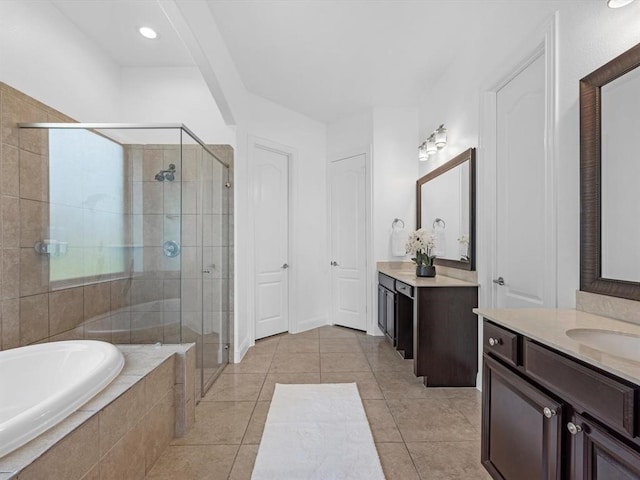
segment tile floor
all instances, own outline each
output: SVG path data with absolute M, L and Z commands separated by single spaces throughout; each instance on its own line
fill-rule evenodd
M 149 480 L 174 479 L 250 479 L 275 383 L 326 383 L 357 382 L 383 468 L 387 479 L 458 480 L 478 480 L 491 478 L 480 465 L 480 394 L 475 388 L 426 389 L 412 373 L 412 360 L 402 360 L 383 337 L 372 337 L 345 328 L 328 326 L 295 335 L 284 334 L 259 341 L 246 355 L 241 363 L 228 366 L 196 408 L 196 423 L 187 436 L 173 441 L 147 476 Z

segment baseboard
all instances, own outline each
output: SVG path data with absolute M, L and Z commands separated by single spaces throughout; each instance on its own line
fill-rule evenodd
M 241 361 L 244 357 L 248 350 L 252 345 L 252 343 L 248 337 L 246 337 L 242 343 L 235 351 L 234 358 L 234 363 L 240 363 Z
M 324 316 L 297 322 L 297 328 L 295 332 L 292 331 L 291 333 L 299 333 L 321 327 L 329 324 L 326 316 Z

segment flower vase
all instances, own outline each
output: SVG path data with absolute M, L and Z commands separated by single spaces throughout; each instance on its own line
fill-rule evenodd
M 434 265 L 417 265 L 416 268 L 416 276 L 419 277 L 435 277 L 436 273 L 436 270 Z

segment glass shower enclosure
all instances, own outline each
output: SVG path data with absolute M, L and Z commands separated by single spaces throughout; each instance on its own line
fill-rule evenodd
M 96 297 L 88 300 L 85 292 L 85 315 L 71 331 L 73 338 L 97 339 L 115 343 L 195 343 L 199 381 L 196 386 L 196 399 L 202 396 L 229 360 L 231 264 L 231 168 L 234 152 L 227 146 L 206 145 L 183 124 L 147 125 L 123 124 L 33 123 L 19 125 L 26 132 L 40 129 L 38 137 L 47 144 L 48 185 L 43 185 L 45 201 L 38 206 L 42 220 L 42 236 L 33 246 L 42 261 L 49 291 L 54 292 L 90 286 Z

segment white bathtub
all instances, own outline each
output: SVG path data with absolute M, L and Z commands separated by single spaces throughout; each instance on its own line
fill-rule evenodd
M 47 343 L 0 351 L 0 458 L 18 448 L 64 419 L 93 397 L 111 382 L 120 372 L 124 365 L 124 356 L 114 345 L 105 342 L 84 340 Z

